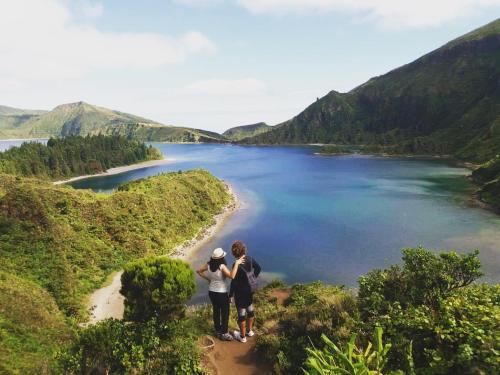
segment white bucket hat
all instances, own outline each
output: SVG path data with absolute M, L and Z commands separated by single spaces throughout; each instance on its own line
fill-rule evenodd
M 220 259 L 226 256 L 226 252 L 224 252 L 222 248 L 216 248 L 213 252 L 211 258 L 214 259 Z

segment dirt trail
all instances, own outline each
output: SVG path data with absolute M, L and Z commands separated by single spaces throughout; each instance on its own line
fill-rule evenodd
M 225 342 L 215 339 L 215 346 L 207 355 L 210 368 L 215 375 L 262 375 L 271 374 L 271 367 L 266 364 L 260 362 L 258 356 L 255 351 L 256 336 L 253 337 L 247 339 L 247 343 L 241 343 L 235 340 L 230 342 Z
M 235 340 L 230 342 L 222 341 L 212 337 L 215 344 L 213 348 L 208 351 L 206 356 L 207 364 L 214 375 L 263 375 L 272 374 L 272 367 L 266 363 L 263 363 L 255 351 L 255 346 L 258 333 L 255 337 L 247 338 L 247 343 L 241 343 Z M 268 297 L 275 298 L 278 305 L 283 306 L 290 293 L 290 289 L 275 289 L 270 292 Z M 273 331 L 277 327 L 271 327 L 269 331 Z

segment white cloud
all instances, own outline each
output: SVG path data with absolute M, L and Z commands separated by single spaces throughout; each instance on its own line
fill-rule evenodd
M 266 84 L 263 82 L 254 78 L 245 78 L 243 79 L 228 80 L 226 79 L 211 79 L 194 82 L 186 87 L 183 92 L 187 94 L 222 96 L 249 96 L 262 94 L 266 89 Z
M 384 28 L 424 27 L 437 26 L 453 20 L 462 18 L 481 11 L 485 11 L 490 6 L 500 5 L 500 0 L 424 0 L 414 1 L 392 0 L 272 0 L 237 0 L 241 5 L 250 11 L 256 13 L 264 13 L 285 14 L 289 13 L 300 14 L 306 13 L 337 12 L 347 14 L 362 20 L 369 20 Z
M 0 12 L 3 16 L 0 25 L 0 77 L 20 80 L 59 79 L 80 77 L 89 72 L 101 69 L 140 69 L 156 67 L 185 60 L 188 56 L 201 53 L 213 53 L 216 49 L 214 44 L 202 34 L 192 31 L 178 37 L 174 37 L 153 33 L 125 33 L 103 32 L 93 26 L 76 24 L 74 15 L 62 0 L 0 0 Z M 89 3 L 90 9 L 87 9 L 87 16 L 99 16 L 103 10 L 98 3 Z
M 82 13 L 84 17 L 90 19 L 94 19 L 99 17 L 103 15 L 104 11 L 104 7 L 103 7 L 102 3 L 97 2 L 93 2 L 86 0 L 80 0 L 77 5 L 78 10 Z

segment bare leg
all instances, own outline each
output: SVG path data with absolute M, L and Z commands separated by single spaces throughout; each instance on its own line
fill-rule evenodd
M 241 336 L 244 337 L 246 336 L 246 321 L 242 321 L 238 323 L 240 330 Z
M 248 317 L 246 321 L 247 325 L 248 331 L 252 331 L 255 318 L 256 317 Z

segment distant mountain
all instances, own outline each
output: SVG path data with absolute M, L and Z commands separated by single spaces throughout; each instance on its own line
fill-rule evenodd
M 19 127 L 25 122 L 33 117 L 44 113 L 46 111 L 36 110 L 29 110 L 21 109 L 5 106 L 0 106 L 0 138 L 15 138 Z M 14 134 L 11 136 L 10 134 Z
M 258 122 L 260 123 L 253 124 L 234 127 L 227 130 L 221 135 L 233 141 L 238 141 L 248 137 L 250 137 L 267 132 L 268 130 L 272 129 L 272 127 L 263 122 Z
M 500 18 L 493 22 L 469 33 L 410 63 L 381 76 L 376 77 L 347 93 L 331 92 L 308 107 L 302 113 L 262 134 L 243 139 L 242 143 L 269 144 L 294 144 L 323 143 L 369 145 L 368 149 L 396 153 L 429 154 L 444 154 L 478 162 L 485 161 L 500 153 Z
M 137 116 L 93 105 L 83 102 L 78 102 L 60 105 L 48 112 L 19 110 L 7 107 L 0 107 L 0 138 L 41 138 L 55 136 L 106 134 L 105 135 L 118 134 L 128 136 L 145 141 L 196 142 L 216 142 L 223 141 L 223 137 L 215 133 L 180 127 L 167 126 L 154 121 Z

